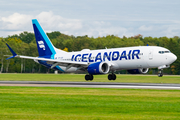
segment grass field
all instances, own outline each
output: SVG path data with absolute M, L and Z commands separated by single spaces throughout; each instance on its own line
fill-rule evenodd
M 106 120 L 125 119 L 129 120 L 134 119 L 167 119 L 171 120 L 175 119 L 180 120 L 180 90 L 158 90 L 124 89 L 118 89 L 96 88 L 72 88 L 50 87 L 10 87 L 0 86 L 0 119 L 4 120 L 9 119 L 39 119 L 46 120 L 52 119 L 71 120 L 78 119 L 101 120 Z
M 84 75 L 80 74 L 45 74 L 0 74 L 0 79 L 1 81 L 8 80 L 15 81 L 13 80 L 24 81 L 78 81 L 85 82 L 84 76 L 86 75 L 82 74 Z M 93 82 L 125 82 L 130 83 L 128 82 L 137 83 L 176 83 L 180 84 L 180 76 L 166 76 L 166 75 L 162 77 L 158 77 L 155 75 L 117 75 L 117 79 L 114 81 L 110 81 L 107 79 L 107 75 L 94 75 L 94 79 Z M 88 82 L 90 82 L 89 80 Z
M 94 120 L 109 120 L 124 119 L 128 120 L 135 119 L 161 119 L 170 120 L 175 119 L 180 120 L 180 90 L 158 90 L 136 89 L 125 89 L 91 88 L 81 88 L 47 87 L 20 87 L 0 86 L 0 120 L 19 119 L 30 119 L 47 120 L 52 119 L 71 120 L 79 120 L 83 119 Z M 0 80 L 2 81 L 6 80 L 27 81 L 78 81 L 85 82 L 84 75 L 78 74 L 57 74 L 59 75 L 51 74 L 0 74 Z M 117 81 L 110 81 L 111 82 L 122 82 L 145 83 L 180 83 L 180 76 L 165 76 L 161 78 L 156 76 L 138 75 L 117 75 Z M 93 82 L 109 82 L 107 79 L 107 75 L 99 75 L 94 77 Z

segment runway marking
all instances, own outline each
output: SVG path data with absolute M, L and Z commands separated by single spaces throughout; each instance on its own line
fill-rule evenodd
M 144 83 L 121 83 L 105 82 L 55 82 L 39 81 L 0 81 L 0 86 L 23 86 L 46 87 L 76 87 L 99 88 L 121 88 L 138 89 L 173 89 L 180 90 L 180 84 L 160 84 Z

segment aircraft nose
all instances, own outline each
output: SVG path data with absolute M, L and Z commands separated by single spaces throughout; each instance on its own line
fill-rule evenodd
M 176 55 L 172 53 L 169 57 L 169 61 L 172 63 L 177 60 L 177 56 Z
M 174 61 L 178 60 L 177 59 L 177 56 L 175 54 L 174 56 Z

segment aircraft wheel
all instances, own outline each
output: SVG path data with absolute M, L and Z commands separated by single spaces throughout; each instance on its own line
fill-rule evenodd
M 88 81 L 89 79 L 89 75 L 85 75 L 85 80 Z
M 109 74 L 108 76 L 108 80 L 112 80 L 113 77 L 112 74 Z
M 158 77 L 162 77 L 163 75 L 163 69 L 160 69 L 158 75 Z
M 91 80 L 92 82 L 93 78 L 93 75 L 85 75 L 85 79 L 86 81 Z
M 163 75 L 163 73 L 158 73 L 158 77 L 162 77 Z
M 116 80 L 116 75 L 114 74 L 109 74 L 108 77 L 109 80 Z
M 112 75 L 113 80 L 116 80 L 116 76 L 117 75 L 113 74 Z
M 91 82 L 93 79 L 93 75 L 89 75 L 90 77 Z

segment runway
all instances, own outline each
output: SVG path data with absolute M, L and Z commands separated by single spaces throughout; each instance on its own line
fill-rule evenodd
M 140 83 L 123 83 L 107 82 L 103 83 L 105 82 L 58 82 L 40 81 L 0 81 L 0 86 L 23 86 L 46 87 L 76 87 L 93 88 L 121 88 L 138 89 L 169 89 L 180 90 L 180 84 L 162 84 Z

